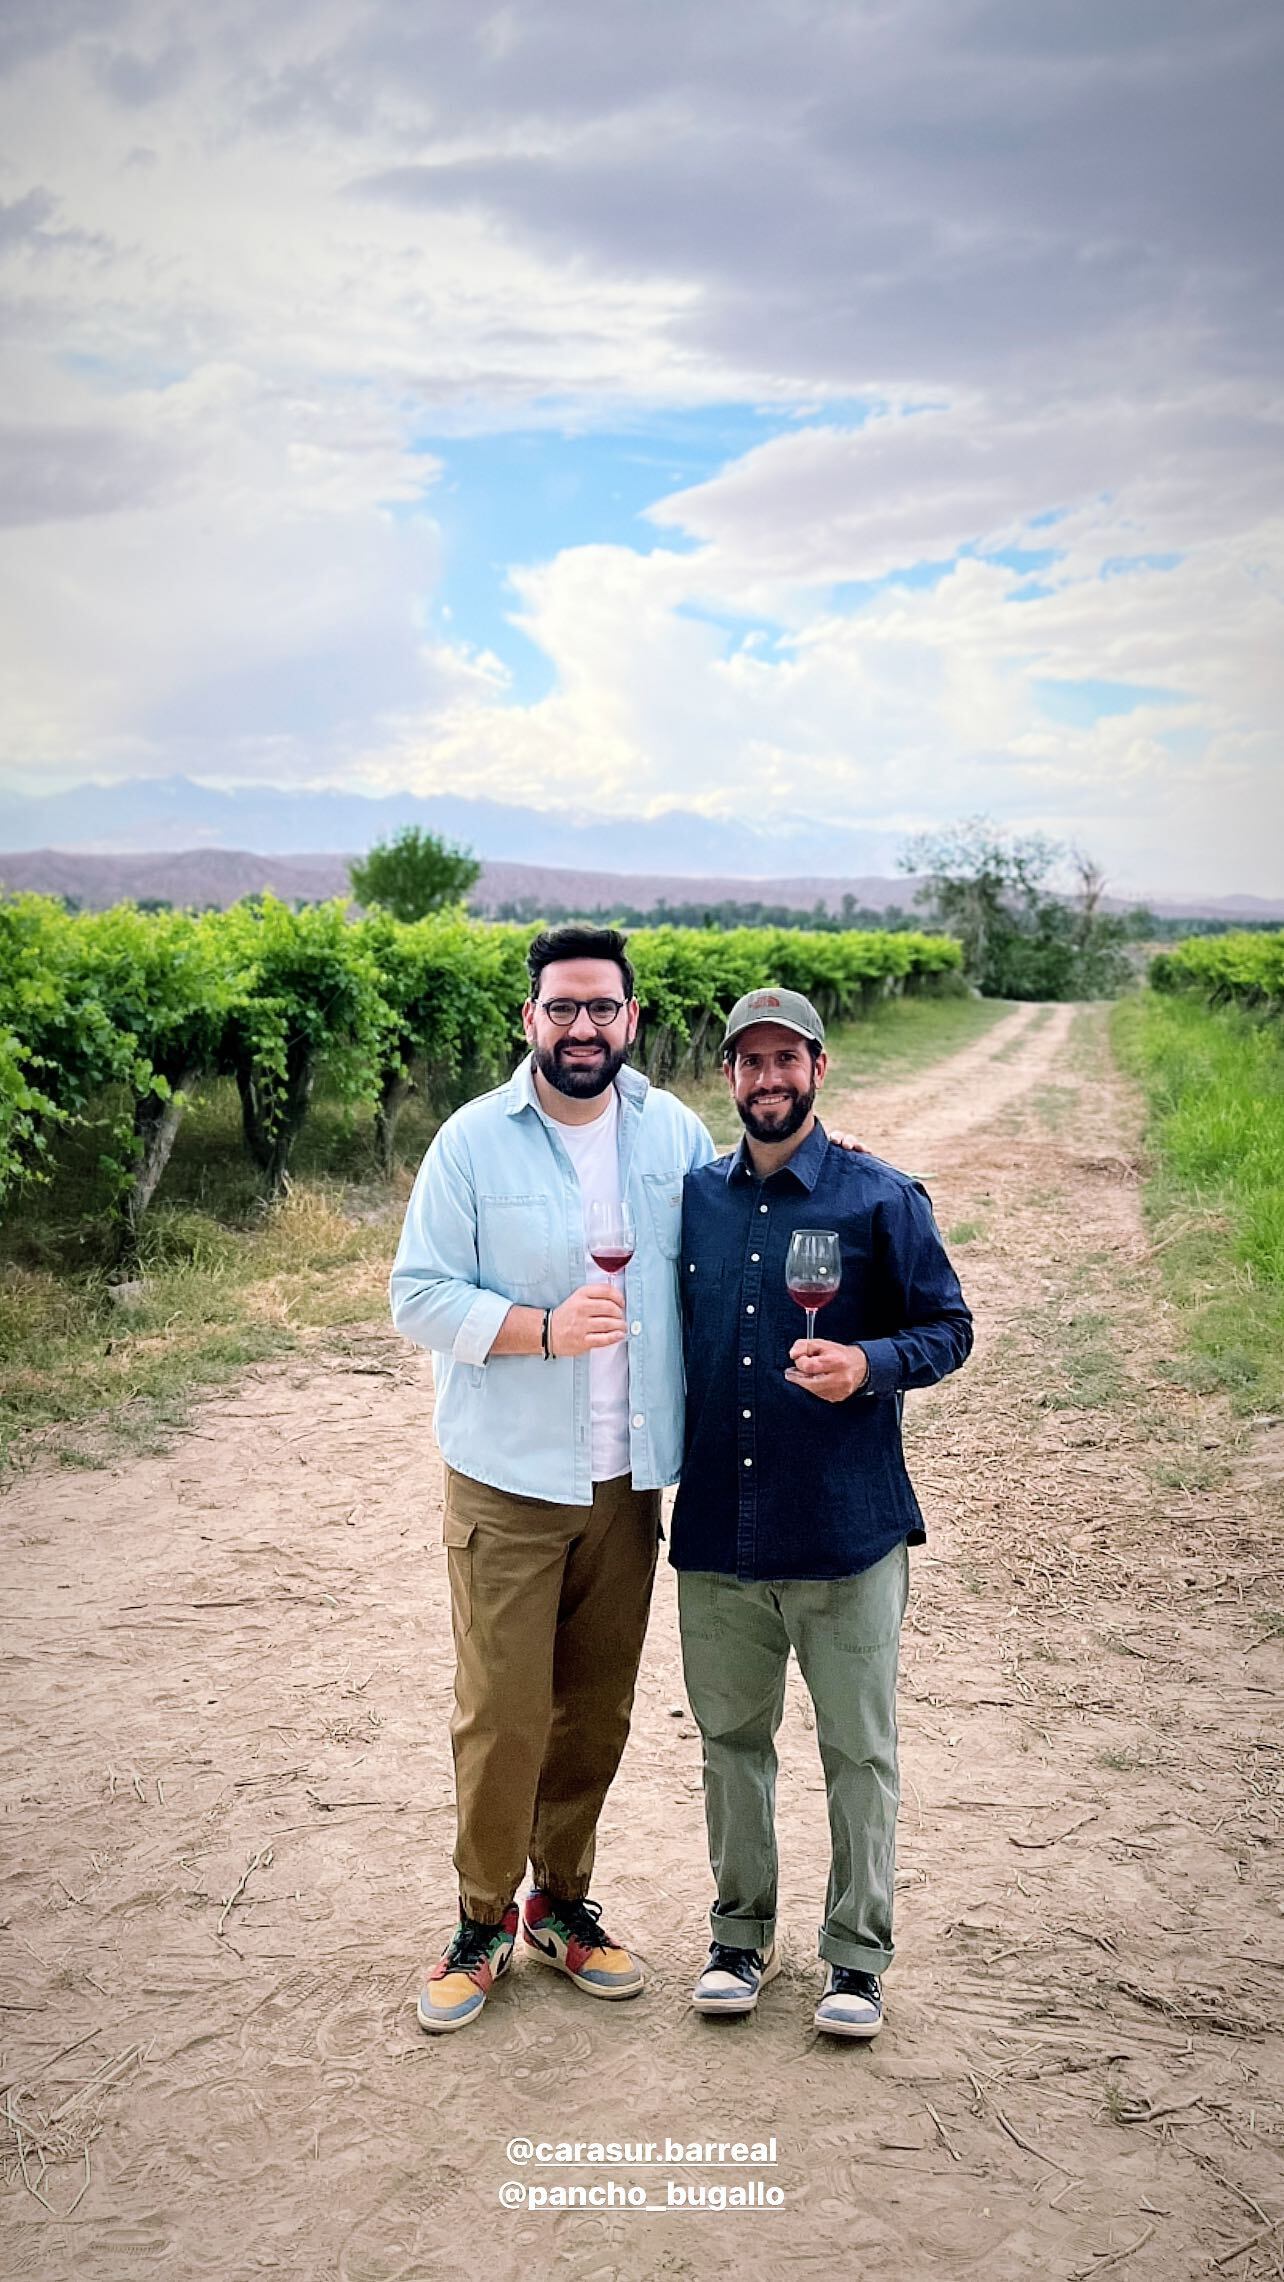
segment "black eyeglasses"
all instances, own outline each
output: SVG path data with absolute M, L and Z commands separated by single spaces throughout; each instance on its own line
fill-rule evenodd
M 600 996 L 585 1000 L 559 998 L 535 1002 L 555 1026 L 568 1027 L 574 1023 L 582 1009 L 587 1011 L 591 1022 L 598 1027 L 606 1027 L 616 1019 L 628 1002 L 621 999 Z

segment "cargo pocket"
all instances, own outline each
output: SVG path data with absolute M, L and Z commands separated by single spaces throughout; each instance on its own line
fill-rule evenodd
M 473 1554 L 476 1523 L 452 1511 L 448 1488 L 443 1520 L 443 1542 L 446 1548 L 451 1598 L 452 1626 L 457 1640 L 468 1636 L 472 1623 Z

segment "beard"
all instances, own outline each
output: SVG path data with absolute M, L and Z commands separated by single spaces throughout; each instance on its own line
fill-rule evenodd
M 569 1042 L 560 1039 L 550 1047 L 536 1045 L 533 1050 L 535 1064 L 540 1073 L 553 1088 L 569 1098 L 580 1099 L 595 1098 L 606 1091 L 628 1059 L 628 1047 L 613 1049 L 599 1039 L 602 1050 L 600 1059 L 590 1064 L 572 1064 L 563 1059 Z
M 749 1104 L 735 1103 L 744 1128 L 751 1138 L 764 1143 L 773 1143 L 792 1137 L 805 1122 L 814 1107 L 817 1088 L 813 1085 L 793 1098 L 787 1108 L 763 1114 Z

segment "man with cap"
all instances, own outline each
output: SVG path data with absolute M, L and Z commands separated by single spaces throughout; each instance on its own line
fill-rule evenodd
M 692 1992 L 695 2009 L 711 2016 L 745 2014 L 779 1968 L 776 1946 L 775 1746 L 791 1646 L 813 1703 L 828 1803 L 832 1861 L 818 1951 L 826 1971 L 814 2023 L 827 2034 L 867 2040 L 882 2027 L 881 1977 L 891 1962 L 898 1778 L 895 1697 L 899 1634 L 908 1591 L 908 1548 L 926 1535 L 902 1455 L 901 1416 L 904 1391 L 933 1384 L 967 1359 L 972 1321 L 921 1184 L 874 1157 L 835 1147 L 815 1114 L 826 1071 L 823 1024 L 805 996 L 783 988 L 752 991 L 731 1010 L 723 1046 L 724 1074 L 745 1132 L 738 1151 L 691 1171 L 685 1180 L 680 1265 L 687 1385 L 684 1457 L 672 1528 L 686 1687 L 703 1740 L 706 1819 L 716 1892 L 709 1959 Z M 800 1229 L 835 1232 L 842 1279 L 823 1316 L 826 1338 L 798 1338 L 798 1310 L 785 1285 L 790 1238 Z

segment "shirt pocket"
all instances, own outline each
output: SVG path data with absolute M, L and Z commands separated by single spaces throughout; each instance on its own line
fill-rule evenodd
M 482 1196 L 479 1200 L 479 1268 L 482 1285 L 503 1295 L 521 1293 L 543 1287 L 549 1280 L 552 1258 L 552 1211 L 548 1198 L 536 1195 Z
M 671 1260 L 677 1258 L 680 1245 L 682 1213 L 682 1178 L 680 1174 L 651 1174 L 644 1176 L 643 1187 L 649 1216 L 656 1243 L 662 1256 Z
M 722 1304 L 722 1287 L 724 1276 L 724 1261 L 706 1252 L 693 1251 L 689 1241 L 682 1250 L 677 1265 L 679 1302 L 688 1336 L 697 1318 L 708 1309 Z M 711 1336 L 716 1336 L 712 1323 L 709 1324 Z

